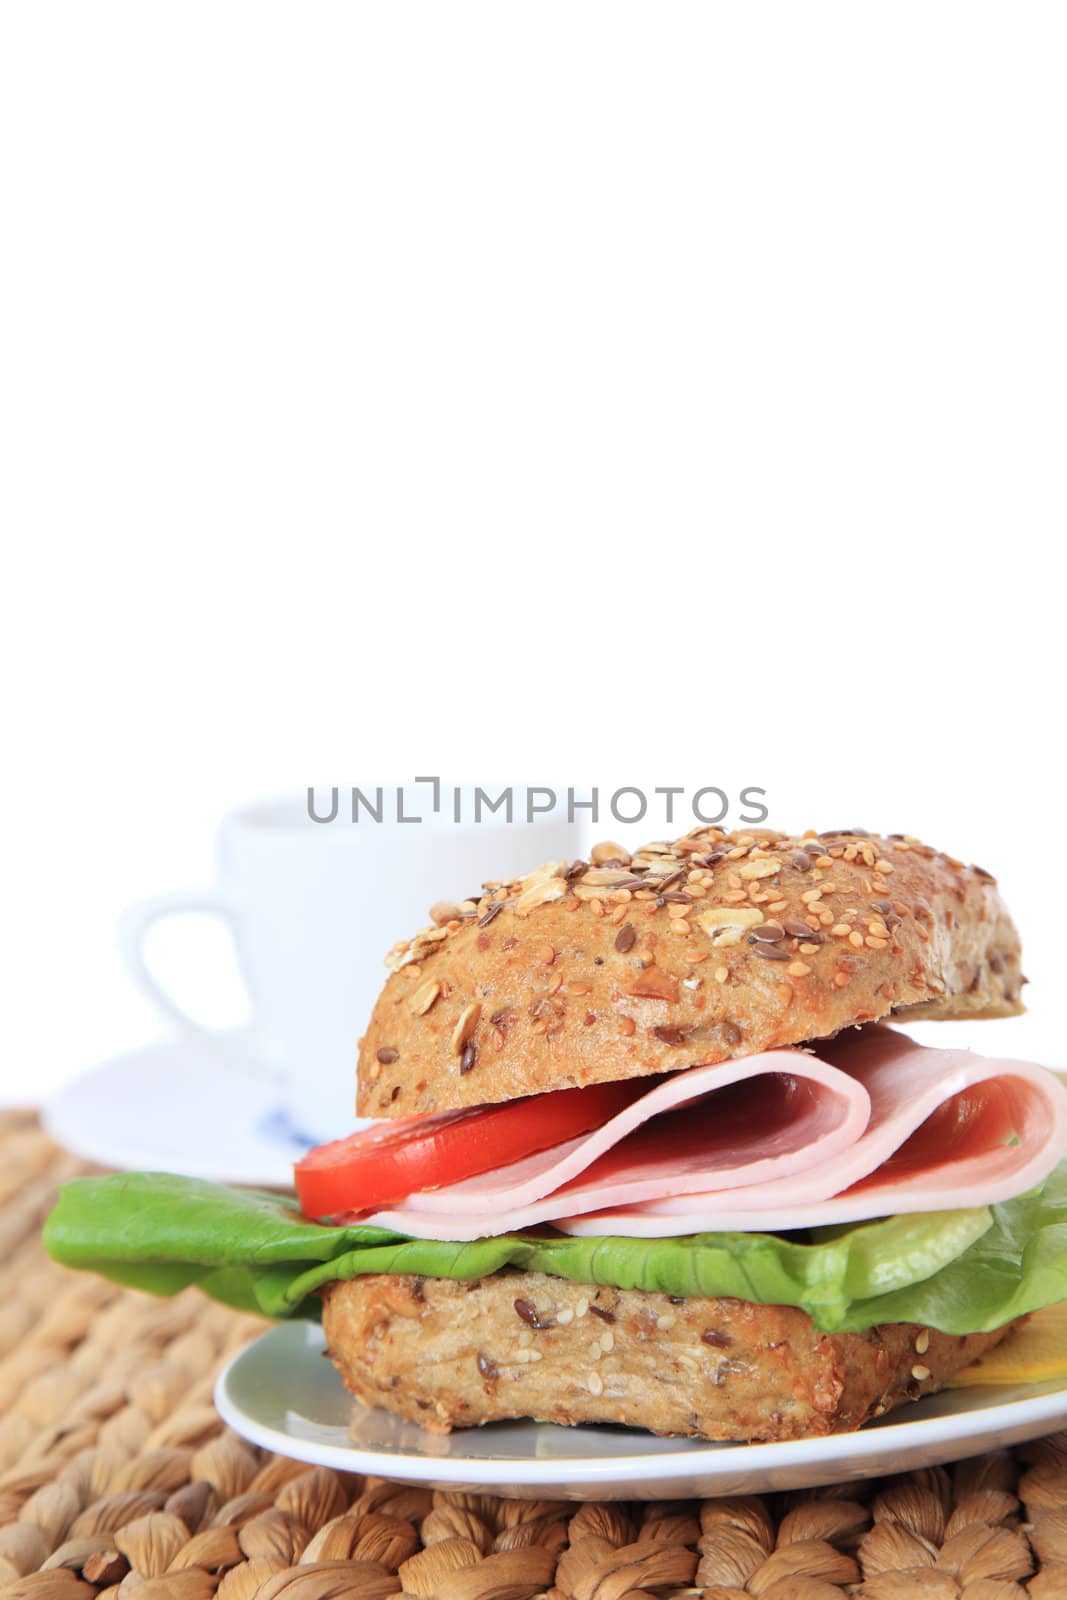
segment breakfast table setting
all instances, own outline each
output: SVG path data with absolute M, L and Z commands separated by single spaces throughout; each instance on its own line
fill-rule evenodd
M 803 1055 L 780 1036 L 781 1012 L 820 961 L 854 974 L 857 925 L 838 885 L 848 872 L 874 874 L 876 900 L 896 861 L 896 911 L 879 911 L 858 943 L 876 964 L 896 959 L 908 872 L 974 906 L 993 953 L 969 983 L 990 1016 L 1017 1010 L 1017 955 L 990 876 L 895 836 L 870 846 L 861 830 L 821 836 L 697 834 L 641 853 L 589 843 L 558 820 L 533 831 L 428 829 L 415 853 L 395 828 L 364 840 L 308 826 L 297 808 L 271 803 L 226 819 L 213 890 L 143 902 L 124 917 L 119 934 L 132 978 L 162 1013 L 168 1036 L 66 1083 L 42 1109 L 0 1110 L 0 1594 L 49 1600 L 267 1600 L 400 1595 L 447 1600 L 644 1600 L 648 1597 L 1048 1600 L 1067 1595 L 1067 1421 L 1062 1352 L 1067 1332 L 1056 1292 L 1054 1166 L 1067 1095 L 1044 1068 L 932 1050 L 880 1028 Z M 577 995 L 591 1026 L 603 1013 L 595 967 L 630 975 L 617 1077 L 527 1099 L 495 1065 L 496 1106 L 476 1078 L 514 1036 L 504 1013 L 465 1002 L 461 963 L 508 957 L 533 926 L 535 962 L 552 968 L 572 927 L 594 982 L 561 976 L 547 995 Z M 726 1020 L 719 1063 L 675 1071 L 681 1041 L 707 1036 L 694 1023 L 651 1027 L 661 1054 L 635 1070 L 630 1013 L 658 1016 L 667 953 L 634 924 L 658 916 L 699 974 L 676 997 L 699 1011 L 707 940 L 720 974 L 774 971 L 771 1051 Z M 254 1007 L 248 1027 L 217 1031 L 179 1008 L 145 953 L 148 932 L 159 919 L 192 908 L 229 924 Z M 439 1124 L 421 1103 L 400 1130 L 434 1128 L 431 1152 L 403 1133 L 408 1188 L 395 1189 L 392 1104 L 439 1037 L 454 1107 Z M 810 1398 L 810 1370 L 778 1353 L 811 1324 L 836 1362 L 862 1365 L 853 1400 Z M 421 1190 L 409 1173 L 490 1114 L 494 1151 L 457 1184 L 424 1166 Z M 730 1133 L 735 1189 L 706 1193 L 708 1072 L 742 1098 L 713 1102 Z M 662 1425 L 618 1374 L 646 1374 L 649 1365 L 713 1421 Z M 929 1129 L 964 1140 L 957 1209 L 938 1203 Z M 501 1355 L 485 1354 L 502 1302 L 509 1318 L 511 1395 L 536 1394 L 499 1409 Z M 718 1309 L 722 1322 L 698 1335 L 703 1391 L 681 1343 L 694 1307 Z M 475 1400 L 446 1388 L 456 1341 L 477 1355 Z M 886 1080 L 926 1072 L 922 1113 L 886 1103 Z M 536 1002 L 524 1061 L 551 1060 L 553 1011 Z M 754 1412 L 734 1376 L 766 1360 L 767 1404 Z M 525 1151 L 547 1103 L 557 1128 L 547 1156 Z M 579 1383 L 555 1349 L 580 1330 L 586 1366 Z M 438 1342 L 403 1368 L 396 1353 L 415 1330 Z M 754 1242 L 750 1295 L 737 1299 L 737 1253 Z M 363 1030 L 359 1116 L 352 1118 L 353 1041 Z M 533 1169 L 544 1217 L 515 1206 Z M 993 1206 L 962 1206 L 976 1170 Z M 838 1248 L 858 1222 L 870 1261 Z M 598 1220 L 622 1171 L 614 1232 Z M 878 1156 L 865 1156 L 871 1128 L 891 1127 Z M 752 1341 L 738 1361 L 738 1329 L 751 1313 Z M 479 879 L 487 887 L 466 901 L 445 896 Z M 806 922 L 784 909 L 794 879 Z M 796 1040 L 816 1035 L 809 1013 L 793 1025 Z M 586 1055 L 595 1078 L 613 1045 Z M 773 1124 L 775 1167 L 759 1144 Z M 741 1182 L 767 1173 L 763 1199 Z M 783 1182 L 793 1211 L 773 1210 Z

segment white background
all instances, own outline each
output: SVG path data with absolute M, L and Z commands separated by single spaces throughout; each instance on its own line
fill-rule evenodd
M 1062 660 L 1067 241 L 1064 201 L 1066 12 L 1057 4 L 469 4 L 32 3 L 6 5 L 0 22 L 3 608 L 4 735 L 0 1097 L 30 1099 L 160 1026 L 126 981 L 111 940 L 116 914 L 142 893 L 209 882 L 214 825 L 226 807 L 261 794 L 438 771 L 470 778 L 764 786 L 775 824 L 910 830 L 998 872 L 1026 935 L 1034 1053 L 1067 1060 L 1063 1029 Z M 224 1004 L 188 950 L 189 979 Z

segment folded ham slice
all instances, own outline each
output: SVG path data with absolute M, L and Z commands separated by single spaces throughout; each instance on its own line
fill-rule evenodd
M 1067 1148 L 1067 1090 L 1046 1070 L 1025 1062 L 990 1060 L 965 1051 L 928 1049 L 885 1027 L 871 1027 L 819 1046 L 819 1055 L 787 1049 L 677 1073 L 661 1081 L 599 1129 L 506 1168 L 407 1199 L 365 1220 L 419 1237 L 462 1241 L 548 1222 L 574 1234 L 659 1236 L 721 1230 L 772 1231 L 861 1220 L 902 1211 L 938 1210 L 988 1204 L 1020 1194 L 1045 1178 Z
M 419 1195 L 365 1220 L 425 1237 L 460 1241 L 521 1228 L 562 1216 L 646 1200 L 788 1178 L 816 1161 L 834 1161 L 852 1147 L 870 1121 L 870 1101 L 862 1083 L 813 1056 L 789 1049 L 671 1074 L 597 1130 L 503 1168 Z

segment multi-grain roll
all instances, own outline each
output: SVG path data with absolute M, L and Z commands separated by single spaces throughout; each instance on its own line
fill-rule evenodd
M 844 1027 L 880 1019 L 1004 1017 L 1021 1011 L 1020 939 L 990 875 L 903 835 L 885 837 L 845 831 L 795 836 L 757 829 L 727 834 L 710 827 L 632 855 L 612 843 L 595 848 L 590 862 L 553 863 L 475 898 L 433 907 L 433 924 L 390 953 L 391 973 L 360 1046 L 358 1112 L 374 1118 L 421 1115 L 580 1085 L 670 1071 L 827 1037 Z
M 1021 1010 L 1020 941 L 990 875 L 903 835 L 739 833 L 707 828 L 631 855 L 614 844 L 431 911 L 432 925 L 389 954 L 390 973 L 360 1048 L 358 1106 L 374 1123 L 308 1154 L 294 1170 L 299 1204 L 156 1175 L 87 1181 L 50 1218 L 50 1246 L 60 1258 L 155 1288 L 192 1283 L 279 1315 L 321 1306 L 330 1355 L 356 1399 L 439 1431 L 509 1418 L 620 1424 L 714 1440 L 778 1440 L 846 1430 L 929 1393 L 1007 1336 L 1018 1319 L 1067 1296 L 1067 1088 L 1037 1065 L 918 1045 L 895 1025 L 913 1018 L 1004 1018 Z
M 433 1432 L 526 1415 L 561 1424 L 610 1423 L 641 1427 L 658 1434 L 760 1442 L 845 1432 L 934 1391 L 1000 1341 L 1007 1329 L 955 1337 L 913 1324 L 896 1323 L 856 1333 L 820 1333 L 805 1313 L 791 1307 L 757 1305 L 734 1299 L 688 1297 L 576 1284 L 534 1273 L 504 1272 L 476 1282 L 374 1275 L 333 1284 L 324 1297 L 324 1325 L 334 1361 L 351 1393 L 364 1405 L 383 1407 Z

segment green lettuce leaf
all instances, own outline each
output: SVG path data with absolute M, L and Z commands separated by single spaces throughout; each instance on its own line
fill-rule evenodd
M 1002 1205 L 947 1212 L 904 1215 L 794 1238 L 754 1233 L 709 1233 L 665 1239 L 570 1238 L 546 1228 L 465 1243 L 414 1240 L 393 1231 L 362 1225 L 332 1226 L 307 1222 L 289 1198 L 164 1174 L 135 1173 L 75 1180 L 64 1188 L 45 1226 L 45 1244 L 55 1259 L 73 1268 L 92 1270 L 126 1285 L 165 1296 L 193 1284 L 225 1303 L 278 1318 L 317 1315 L 316 1292 L 331 1281 L 379 1271 L 473 1280 L 507 1268 L 538 1271 L 584 1283 L 659 1291 L 676 1296 L 725 1296 L 804 1309 L 821 1329 L 862 1330 L 883 1321 L 917 1321 L 953 1334 L 989 1329 L 1025 1312 L 1067 1297 L 1067 1167 L 1065 1162 L 1038 1190 Z

